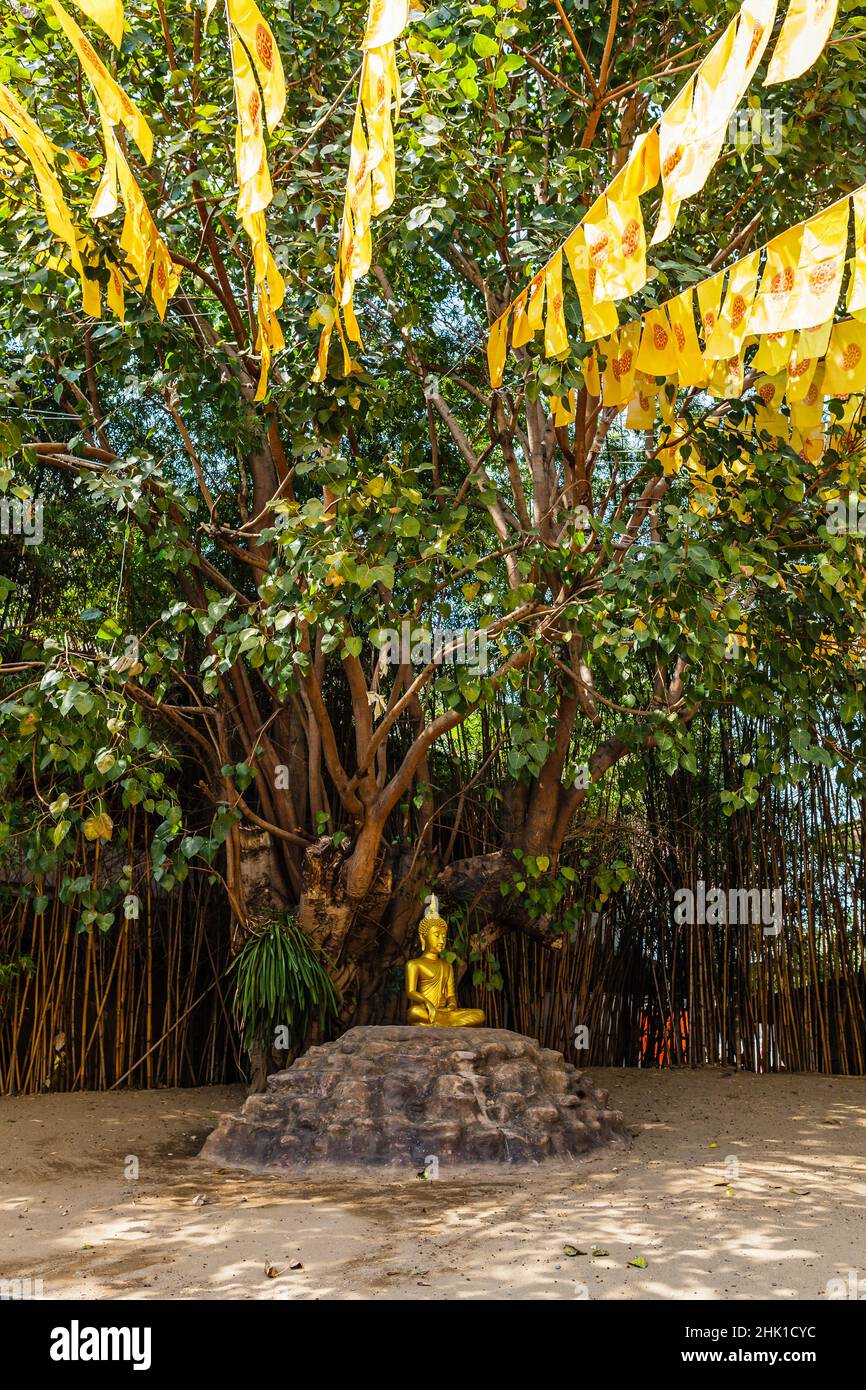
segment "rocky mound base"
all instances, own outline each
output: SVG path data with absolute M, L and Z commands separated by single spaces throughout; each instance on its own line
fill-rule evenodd
M 211 1163 L 264 1169 L 305 1169 L 313 1166 L 425 1168 L 432 1162 L 516 1164 L 580 1154 L 626 1135 L 620 1112 L 608 1108 L 608 1094 L 554 1051 L 543 1048 L 534 1040 L 507 1030 L 389 1026 L 352 1028 L 336 1041 L 312 1048 L 285 1071 L 270 1076 L 265 1094 L 249 1097 L 238 1115 L 224 1115 L 204 1146 L 201 1157 Z

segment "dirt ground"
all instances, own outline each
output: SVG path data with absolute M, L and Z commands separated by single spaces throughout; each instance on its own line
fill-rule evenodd
M 609 1088 L 634 1137 L 630 1145 L 564 1166 L 542 1166 L 470 1175 L 440 1171 L 439 1180 L 277 1178 L 206 1167 L 194 1157 L 219 1113 L 242 1103 L 239 1087 L 0 1099 L 0 1278 L 42 1278 L 45 1298 L 106 1299 L 442 1299 L 807 1299 L 828 1297 L 827 1281 L 840 1278 L 866 1296 L 866 1081 L 832 1077 L 739 1075 L 724 1071 L 657 1073 L 595 1069 L 594 1081 Z M 130 1156 L 138 1159 L 138 1179 L 131 1179 Z

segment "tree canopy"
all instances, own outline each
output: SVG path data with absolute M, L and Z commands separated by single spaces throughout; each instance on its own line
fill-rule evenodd
M 491 389 L 483 353 L 489 327 L 573 227 L 732 17 L 736 4 L 535 1 L 433 6 L 415 14 L 398 53 L 404 104 L 396 131 L 396 201 L 373 225 L 373 265 L 354 295 L 364 349 L 347 375 L 335 340 L 324 381 L 311 381 L 321 325 L 333 314 L 332 271 L 344 199 L 365 6 L 328 0 L 265 6 L 286 72 L 286 113 L 267 141 L 274 196 L 266 214 L 268 241 L 287 288 L 265 398 L 259 402 L 254 250 L 236 215 L 235 104 L 224 6 L 129 0 L 120 51 L 79 14 L 93 45 L 153 129 L 152 163 L 118 135 L 180 280 L 165 313 L 127 282 L 124 320 L 85 314 L 77 276 L 50 228 L 31 172 L 10 140 L 0 146 L 0 489 L 44 502 L 43 544 L 4 546 L 0 781 L 6 787 L 1 832 L 35 872 L 76 879 L 67 855 L 77 832 L 110 845 L 123 808 L 140 804 L 153 815 L 152 868 L 167 887 L 199 863 L 220 874 L 239 923 L 297 904 L 300 926 L 334 963 L 351 1017 L 376 1016 L 385 968 L 404 957 L 425 889 L 485 911 L 492 923 L 544 934 L 575 923 L 586 906 L 560 850 L 612 766 L 640 767 L 648 749 L 666 771 L 695 770 L 695 724 L 721 705 L 762 717 L 764 730 L 729 808 L 753 803 L 759 778 L 792 778 L 817 761 L 862 791 L 864 538 L 828 530 L 828 502 L 866 488 L 860 418 L 830 403 L 824 454 L 813 462 L 756 430 L 754 397 L 720 401 L 694 391 L 679 409 L 688 437 L 674 465 L 665 464 L 658 425 L 638 432 L 588 390 L 577 310 L 569 353 L 551 361 L 533 346 L 509 359 L 502 387 Z M 651 278 L 627 311 L 641 314 L 866 181 L 862 79 L 866 18 L 843 0 L 831 45 L 802 79 L 745 98 L 780 123 L 783 141 L 728 142 L 701 194 L 684 205 L 671 238 L 650 253 Z M 48 3 L 10 0 L 0 21 L 0 74 L 57 150 L 58 177 L 81 234 L 84 266 L 105 288 L 123 259 L 120 216 L 87 217 L 105 158 L 98 107 Z M 405 620 L 410 629 L 485 630 L 487 668 L 388 651 Z M 123 884 L 93 896 L 80 884 L 84 924 L 110 929 Z M 481 850 L 460 827 L 465 796 L 486 798 L 491 830 Z M 629 877 L 627 865 L 597 865 L 591 893 L 604 896 Z M 251 837 L 262 831 L 271 850 L 265 881 L 249 870 Z M 574 425 L 556 425 L 550 401 L 575 391 Z

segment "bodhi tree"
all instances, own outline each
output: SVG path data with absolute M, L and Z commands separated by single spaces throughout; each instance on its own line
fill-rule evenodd
M 110 145 L 97 101 L 50 3 L 12 1 L 0 23 L 0 76 L 53 144 L 57 181 L 78 229 L 83 272 L 105 290 L 105 318 L 86 312 L 69 252 L 59 244 L 39 179 L 11 135 L 0 148 L 3 497 L 47 496 L 46 526 L 70 508 L 104 538 L 87 608 L 31 618 L 20 595 L 36 558 L 18 555 L 6 568 L 7 611 L 18 615 L 3 637 L 5 822 L 40 872 L 63 874 L 72 831 L 111 841 L 110 798 L 157 813 L 152 870 L 168 888 L 198 860 L 221 873 L 239 935 L 289 906 L 339 984 L 345 1023 L 389 1018 L 388 972 L 406 958 L 426 891 L 473 912 L 489 943 L 500 930 L 525 930 L 549 942 L 628 878 L 628 865 L 594 865 L 589 899 L 562 850 L 610 769 L 649 749 L 667 771 L 694 770 L 693 724 L 721 701 L 764 718 L 764 731 L 730 807 L 752 802 L 759 778 L 796 776 L 808 761 L 832 761 L 852 781 L 863 753 L 863 540 L 827 532 L 827 500 L 862 483 L 863 439 L 850 409 L 814 462 L 756 428 L 754 398 L 681 394 L 676 449 L 662 419 L 635 431 L 594 392 L 579 310 L 566 301 L 570 346 L 551 358 L 530 341 L 510 357 L 502 386 L 491 387 L 483 353 L 488 330 L 599 195 L 735 13 L 737 6 L 599 3 L 577 8 L 552 0 L 435 7 L 413 17 L 398 59 L 403 85 L 394 206 L 373 224 L 373 266 L 355 290 L 363 347 L 346 366 L 335 340 L 322 381 L 311 381 L 320 326 L 332 322 L 331 273 L 344 197 L 365 6 L 328 0 L 271 6 L 267 16 L 285 69 L 286 111 L 267 139 L 273 189 L 266 234 L 286 290 L 279 314 L 285 346 L 262 342 L 260 250 L 238 218 L 233 77 L 225 7 L 129 1 L 119 50 L 82 17 L 93 45 L 152 130 L 155 154 L 147 165 L 120 123 L 115 136 L 167 250 L 170 300 L 138 293 L 120 216 L 88 216 Z M 647 285 L 620 308 L 636 318 L 864 181 L 861 22 L 843 9 L 834 43 L 803 79 L 771 90 L 784 142 L 727 142 L 702 193 L 683 207 L 673 233 L 652 255 Z M 459 663 L 429 645 L 433 630 L 484 632 L 486 661 Z M 461 820 L 468 797 L 481 801 L 490 829 L 481 852 Z M 816 710 L 837 706 L 846 738 L 829 749 L 816 732 Z M 191 782 L 213 812 L 209 831 L 189 834 Z M 165 777 L 166 758 L 194 770 L 181 793 Z M 115 274 L 126 282 L 123 322 L 108 307 Z M 553 404 L 575 394 L 567 424 Z M 113 908 L 106 898 L 97 925 L 110 930 Z M 274 356 L 262 386 L 261 347 Z

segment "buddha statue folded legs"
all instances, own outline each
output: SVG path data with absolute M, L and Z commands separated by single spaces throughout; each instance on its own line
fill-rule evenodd
M 485 1018 L 483 1011 L 471 1008 L 450 1008 L 434 1009 L 432 1019 L 427 1009 L 419 1005 L 411 1005 L 407 1012 L 407 1019 L 410 1024 L 444 1027 L 462 1027 L 483 1025 Z
M 447 924 L 439 914 L 437 900 L 433 895 L 427 912 L 419 925 L 419 936 L 422 952 L 421 956 L 407 962 L 405 969 L 405 989 L 407 1004 L 407 1021 L 412 1025 L 443 1027 L 462 1027 L 483 1025 L 485 1018 L 482 1010 L 458 1007 L 456 995 L 453 966 L 440 958 L 447 939 Z

